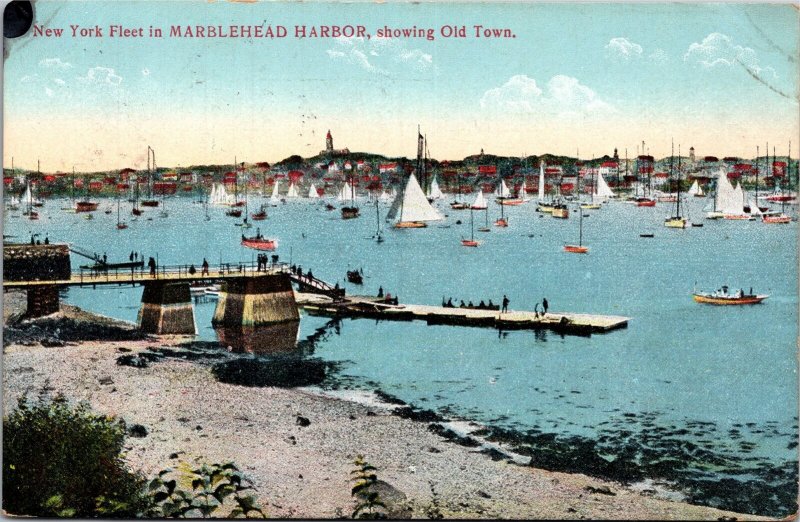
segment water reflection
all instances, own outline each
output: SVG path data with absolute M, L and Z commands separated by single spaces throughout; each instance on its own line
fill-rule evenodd
M 294 353 L 299 351 L 298 338 L 300 321 L 293 321 L 270 325 L 250 327 L 245 326 L 239 327 L 221 327 L 215 328 L 219 341 L 224 346 L 229 347 L 232 352 L 239 353 L 248 353 L 260 355 L 268 355 Z
M 220 344 L 231 349 L 235 353 L 249 353 L 257 355 L 293 354 L 309 356 L 313 354 L 317 344 L 324 341 L 331 335 L 339 335 L 340 319 L 332 319 L 316 329 L 304 339 L 299 340 L 299 321 L 288 322 L 255 327 L 219 327 L 215 328 Z

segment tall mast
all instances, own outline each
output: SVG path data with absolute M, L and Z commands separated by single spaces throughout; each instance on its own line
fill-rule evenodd
M 680 143 L 679 146 L 678 166 L 677 171 L 677 187 L 676 210 L 676 215 L 680 218 L 680 202 L 681 180 L 681 162 Z

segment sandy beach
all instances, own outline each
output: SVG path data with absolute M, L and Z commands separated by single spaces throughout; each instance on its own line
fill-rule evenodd
M 655 498 L 652 491 L 640 491 L 583 475 L 552 472 L 513 463 L 507 459 L 494 460 L 480 448 L 459 444 L 436 434 L 431 422 L 408 419 L 392 414 L 393 405 L 372 401 L 352 401 L 326 395 L 312 389 L 240 386 L 218 382 L 207 361 L 193 360 L 198 352 L 176 348 L 181 338 L 153 338 L 144 340 L 67 342 L 64 346 L 43 346 L 39 343 L 11 344 L 4 348 L 4 409 L 12 408 L 20 396 L 36 397 L 45 387 L 49 394 L 63 393 L 71 401 L 87 401 L 94 410 L 125 419 L 128 425 L 142 424 L 149 434 L 142 438 L 128 437 L 126 457 L 132 468 L 151 475 L 180 461 L 235 462 L 254 481 L 261 504 L 270 517 L 323 518 L 348 517 L 355 506 L 348 481 L 355 457 L 360 454 L 377 468 L 393 517 L 625 519 L 681 519 L 760 518 Z M 119 356 L 146 353 L 167 354 L 143 368 L 116 364 Z M 88 318 L 84 312 L 66 306 L 58 316 Z

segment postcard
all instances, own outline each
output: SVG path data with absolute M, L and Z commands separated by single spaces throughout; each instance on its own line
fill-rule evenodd
M 263 517 L 267 518 L 772 519 L 796 516 L 798 492 L 798 113 L 798 12 L 796 4 L 449 2 L 50 1 L 13 1 L 5 7 L 3 83 L 3 511 L 7 515 L 78 518 Z

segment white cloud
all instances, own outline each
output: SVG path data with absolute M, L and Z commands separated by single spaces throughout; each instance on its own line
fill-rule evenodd
M 545 115 L 556 115 L 561 117 L 576 116 L 584 116 L 592 114 L 606 114 L 615 111 L 614 107 L 604 101 L 589 87 L 580 83 L 578 79 L 564 75 L 553 76 L 541 89 L 535 80 L 525 75 L 514 75 L 502 86 L 486 90 L 479 103 L 483 109 L 498 110 L 515 113 L 529 113 Z
M 623 37 L 617 37 L 611 39 L 605 47 L 607 55 L 613 59 L 624 61 L 628 61 L 632 59 L 640 58 L 642 56 L 643 50 L 642 46 Z
M 105 67 L 98 66 L 92 68 L 87 71 L 87 75 L 84 77 L 79 77 L 79 80 L 85 83 L 102 84 L 106 84 L 116 86 L 122 82 L 122 77 L 116 74 L 114 69 Z
M 648 56 L 649 60 L 656 63 L 664 63 L 670 60 L 670 59 L 666 52 L 662 48 L 657 48 Z
M 419 49 L 409 50 L 402 49 L 397 55 L 397 57 L 400 61 L 413 64 L 419 68 L 425 69 L 431 66 L 433 61 L 432 55 L 423 52 Z
M 535 80 L 525 75 L 514 75 L 504 85 L 486 91 L 480 101 L 481 108 L 497 108 L 509 110 L 513 112 L 534 112 L 534 106 L 541 101 L 542 91 L 537 85 Z
M 47 87 L 44 88 L 45 92 L 48 97 L 53 97 L 54 95 L 54 91 L 51 89 Z
M 711 33 L 700 43 L 695 42 L 690 45 L 684 56 L 684 61 L 700 65 L 705 68 L 711 68 L 717 66 L 732 66 L 736 63 L 740 63 L 755 73 L 761 72 L 762 68 L 759 64 L 758 59 L 754 50 L 734 43 L 731 37 L 720 33 Z
M 53 78 L 53 82 L 60 86 L 64 86 L 66 83 L 63 79 L 59 78 L 55 78 L 54 80 Z
M 21 78 L 20 79 L 20 83 L 30 83 L 36 80 L 37 79 L 37 75 L 26 75 Z
M 392 68 L 398 64 L 420 70 L 426 70 L 433 67 L 433 56 L 419 49 L 408 49 L 405 40 L 390 38 L 381 38 L 375 37 L 368 40 L 361 37 L 339 37 L 335 39 L 336 47 L 325 51 L 331 59 L 344 61 L 358 66 L 368 71 L 387 76 L 392 76 Z
M 73 67 L 73 65 L 67 62 L 62 61 L 60 58 L 47 58 L 39 61 L 39 65 L 43 67 L 49 68 L 53 68 L 65 70 Z

